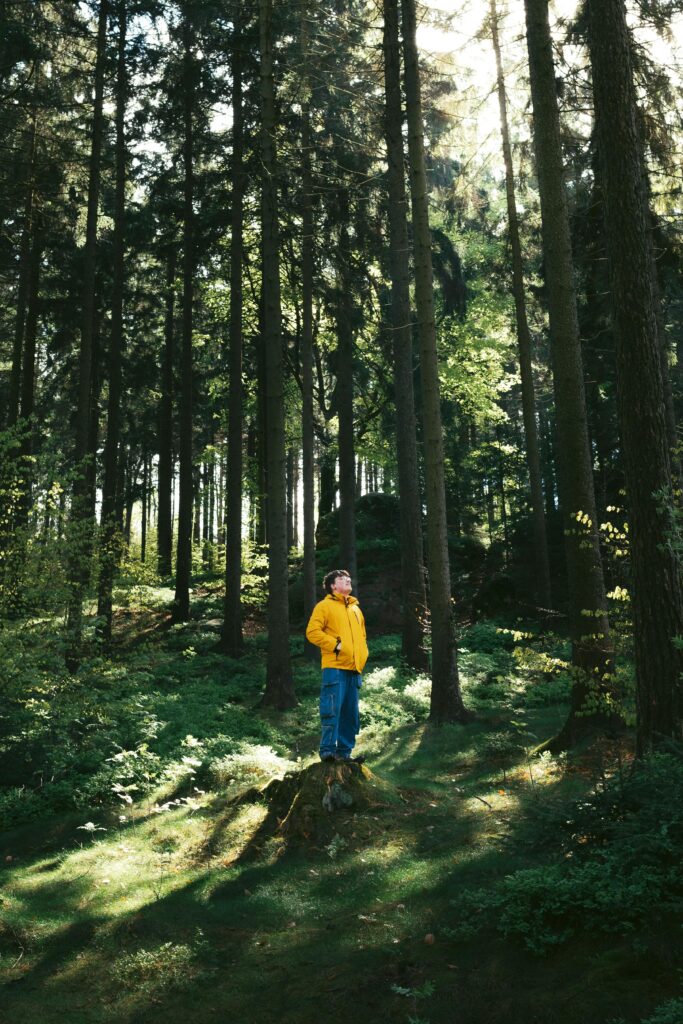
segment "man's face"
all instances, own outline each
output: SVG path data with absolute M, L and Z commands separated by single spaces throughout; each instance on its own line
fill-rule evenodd
M 348 576 L 338 576 L 331 584 L 332 593 L 337 593 L 343 596 L 347 596 L 351 593 L 352 587 L 352 579 Z

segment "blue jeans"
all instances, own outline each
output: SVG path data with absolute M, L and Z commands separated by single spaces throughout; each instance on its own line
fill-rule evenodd
M 356 736 L 359 731 L 358 691 L 362 683 L 362 675 L 352 670 L 325 668 L 322 672 L 322 684 L 320 698 L 320 712 L 322 732 L 320 746 L 320 756 L 338 755 L 347 758 L 354 748 Z

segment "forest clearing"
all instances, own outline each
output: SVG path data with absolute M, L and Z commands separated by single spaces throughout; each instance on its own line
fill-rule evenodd
M 683 2 L 676 0 L 257 0 L 6 0 L 0 17 L 0 551 L 0 1024 L 217 1021 L 290 1024 L 683 1024 L 683 460 L 682 130 Z

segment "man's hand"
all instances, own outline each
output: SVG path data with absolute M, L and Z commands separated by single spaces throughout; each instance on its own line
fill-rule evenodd
M 341 652 L 342 648 L 342 643 L 340 638 L 338 638 L 337 641 L 336 645 L 334 649 L 334 653 L 338 655 Z

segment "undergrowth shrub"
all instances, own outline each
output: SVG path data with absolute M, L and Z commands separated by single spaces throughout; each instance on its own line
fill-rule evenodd
M 197 930 L 194 942 L 190 944 L 167 941 L 151 949 L 145 948 L 122 954 L 111 964 L 110 971 L 113 979 L 125 989 L 143 995 L 151 996 L 160 991 L 172 989 L 179 990 L 189 988 L 208 972 L 199 961 L 199 957 L 205 952 L 207 944 L 200 930 Z
M 371 730 L 381 728 L 396 728 L 426 718 L 429 710 L 429 681 L 421 679 L 413 680 L 406 688 L 404 678 L 395 667 L 376 668 L 365 677 L 360 692 L 359 706 L 364 730 Z
M 655 922 L 668 913 L 679 913 L 683 907 L 683 877 L 679 869 L 683 853 L 683 753 L 660 753 L 638 766 L 628 778 L 619 772 L 595 792 L 568 807 L 557 807 L 547 816 L 546 827 L 562 835 L 560 815 L 564 821 L 564 835 L 558 852 L 563 858 L 546 865 L 517 871 L 488 888 L 468 891 L 452 903 L 458 923 L 448 931 L 454 938 L 464 938 L 491 926 L 506 936 L 518 936 L 533 953 L 543 954 L 578 933 L 594 930 L 626 935 Z
M 213 784 L 220 787 L 238 783 L 253 782 L 281 775 L 296 768 L 296 763 L 278 754 L 271 746 L 261 745 L 243 741 L 233 745 L 233 752 L 211 759 L 208 765 L 208 772 Z
M 680 1024 L 683 1020 L 683 998 L 678 998 L 670 1000 L 658 1007 L 654 1014 L 641 1022 L 641 1024 Z
M 479 654 L 496 654 L 502 652 L 511 652 L 515 642 L 511 633 L 508 629 L 503 630 L 497 622 L 485 620 L 474 624 L 468 627 L 461 639 L 460 646 L 461 651 L 466 652 L 475 651 Z
M 194 643 L 208 646 L 209 638 L 172 633 L 170 645 L 139 645 L 119 661 L 98 656 L 85 661 L 73 677 L 65 668 L 61 638 L 52 620 L 33 620 L 0 630 L 0 830 L 16 826 L 54 812 L 135 801 L 160 785 L 183 785 L 193 779 L 223 784 L 228 768 L 223 759 L 233 756 L 244 774 L 256 748 L 273 751 L 268 763 L 284 754 L 286 739 L 276 723 L 253 712 L 259 692 L 263 673 L 261 659 L 251 652 L 238 662 L 212 653 L 187 655 Z M 187 739 L 198 737 L 193 748 Z

